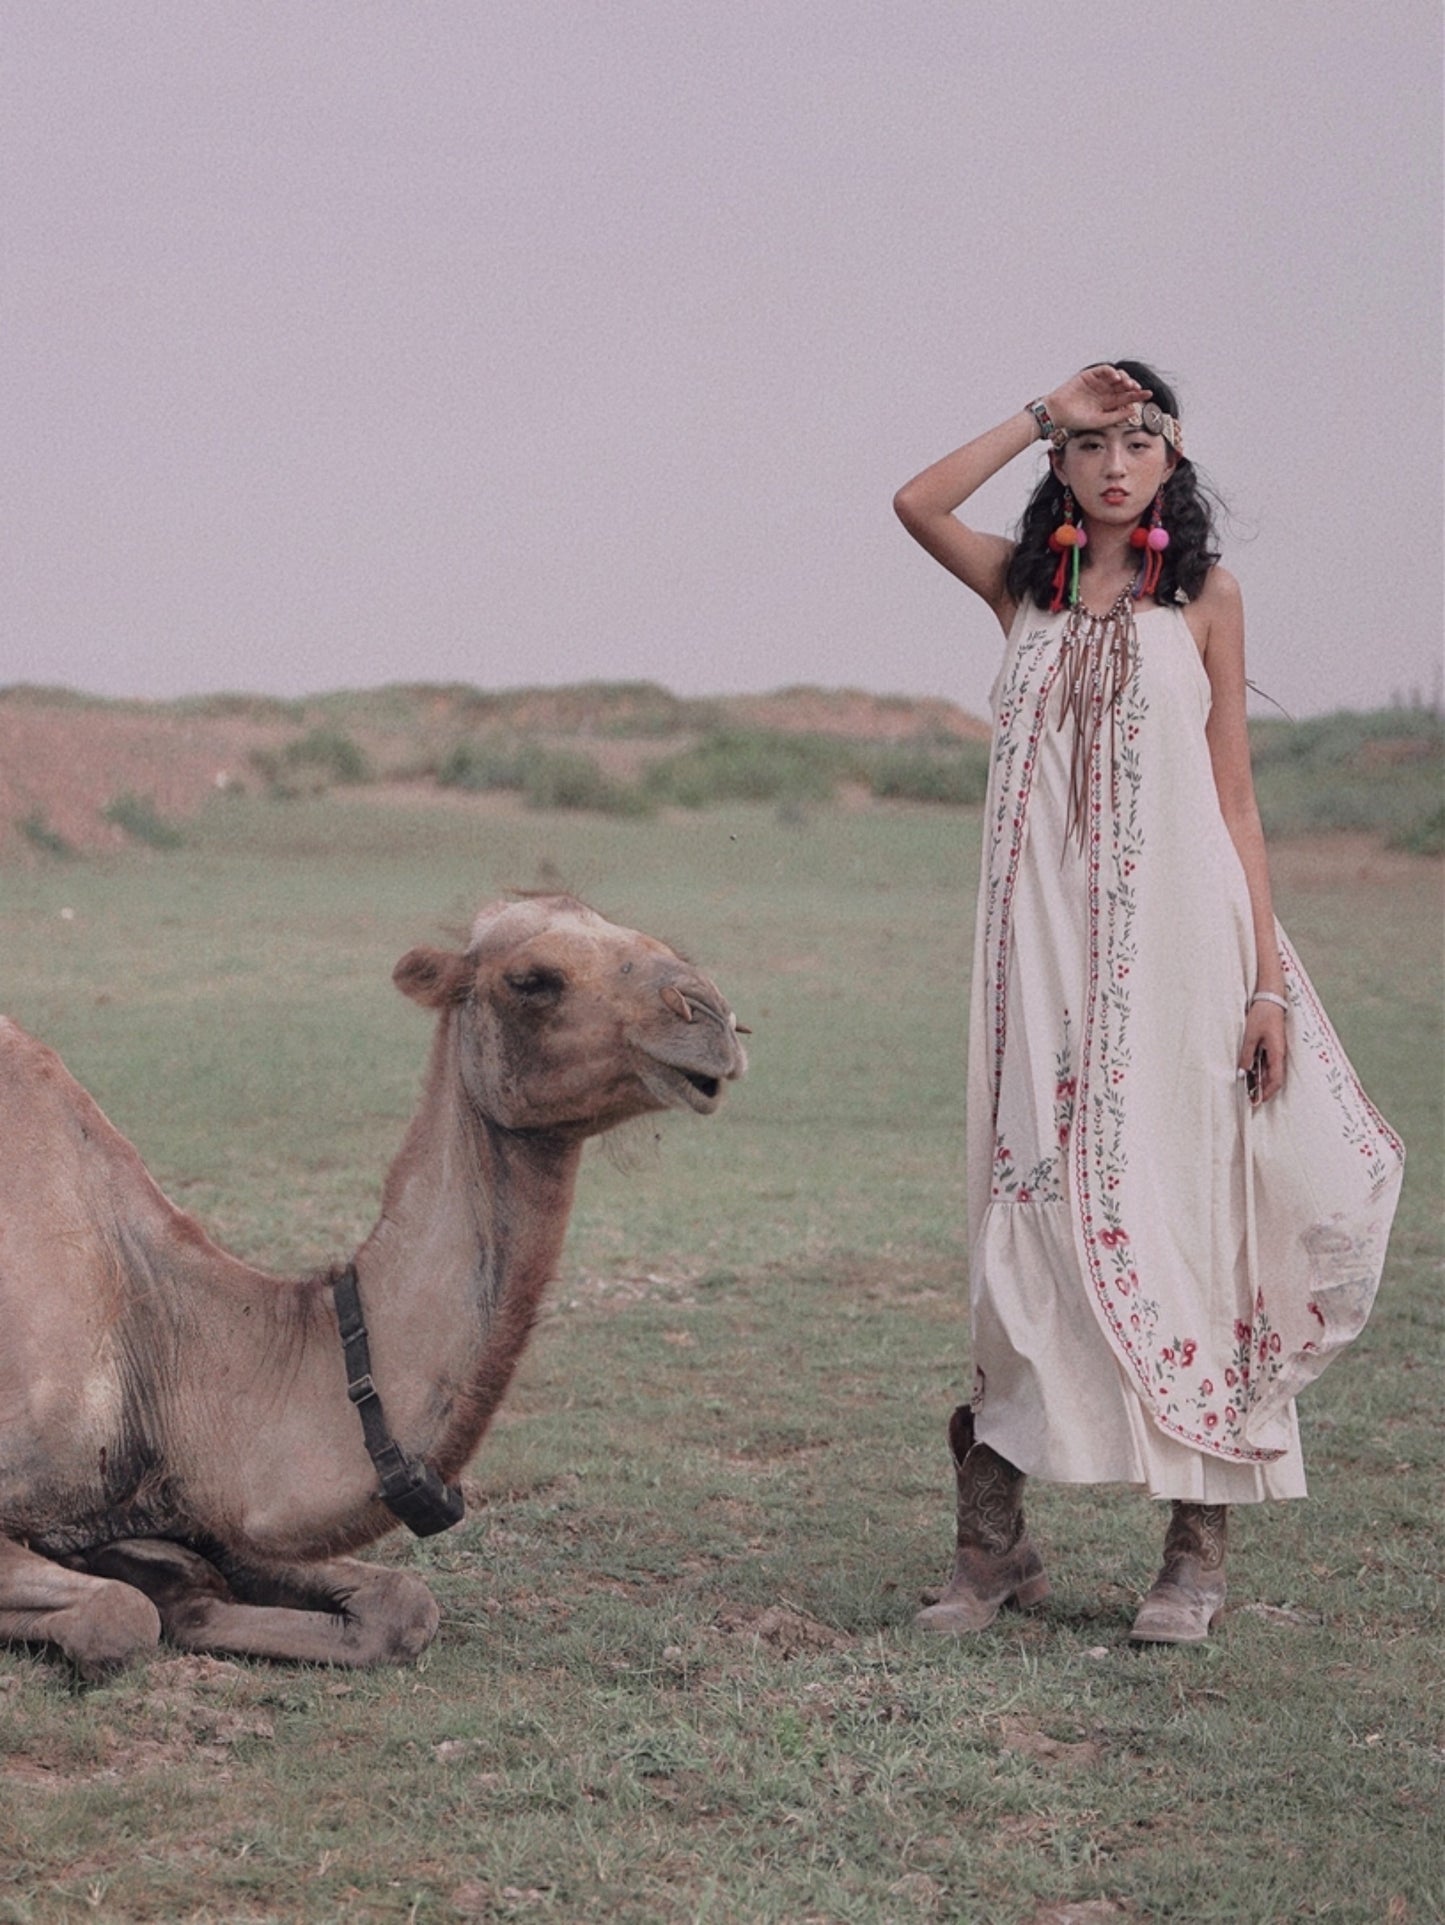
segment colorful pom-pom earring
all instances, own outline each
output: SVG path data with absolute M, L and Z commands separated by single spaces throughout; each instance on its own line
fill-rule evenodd
M 1050 612 L 1059 612 L 1065 604 L 1067 582 L 1067 600 L 1070 607 L 1077 606 L 1079 595 L 1080 550 L 1087 545 L 1087 531 L 1074 521 L 1075 505 L 1071 490 L 1066 484 L 1064 490 L 1064 521 L 1049 537 L 1048 547 L 1059 556 L 1053 582 L 1053 595 L 1050 606 Z
M 1162 570 L 1164 552 L 1170 544 L 1169 532 L 1161 525 L 1163 487 L 1156 494 L 1148 527 L 1141 522 L 1130 534 L 1130 543 L 1133 548 L 1143 551 L 1140 570 L 1132 591 L 1135 599 L 1145 596 L 1151 596 L 1156 592 Z

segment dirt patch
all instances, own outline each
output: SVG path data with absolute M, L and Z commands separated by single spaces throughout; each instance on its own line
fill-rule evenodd
M 1010 1717 L 1003 1720 L 1000 1727 L 1000 1743 L 1002 1750 L 1040 1764 L 1073 1768 L 1088 1768 L 1099 1764 L 1104 1748 L 1096 1741 L 1088 1739 L 1065 1741 L 1054 1738 L 1022 1719 Z
M 211 1779 L 228 1778 L 232 1748 L 246 1741 L 269 1743 L 275 1736 L 274 1720 L 257 1697 L 264 1684 L 235 1664 L 203 1655 L 151 1659 L 135 1708 L 127 1713 L 126 1729 L 103 1722 L 93 1729 L 94 1755 L 83 1764 L 62 1768 L 20 1751 L 0 1760 L 0 1783 L 58 1792 L 84 1783 L 112 1783 L 175 1767 L 203 1763 Z
M 123 710 L 0 704 L 0 853 L 39 856 L 38 844 L 19 826 L 26 823 L 77 851 L 119 848 L 129 841 L 123 829 L 105 820 L 105 810 L 125 794 L 149 799 L 163 820 L 191 818 L 209 797 L 229 786 L 246 784 L 250 751 L 274 747 L 294 731 L 239 719 L 182 721 Z
M 719 1611 L 713 1621 L 715 1628 L 730 1637 L 756 1638 L 786 1658 L 850 1650 L 856 1642 L 854 1638 L 825 1624 L 792 1606 L 781 1603 L 762 1608 L 731 1606 Z
M 1031 1915 L 1025 1925 L 1106 1925 L 1130 1916 L 1123 1906 L 1107 1898 L 1057 1904 L 1051 1904 Z

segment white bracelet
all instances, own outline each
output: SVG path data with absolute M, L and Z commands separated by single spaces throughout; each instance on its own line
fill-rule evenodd
M 1252 1007 L 1256 1002 L 1265 1002 L 1273 1004 L 1288 1012 L 1290 1006 L 1286 998 L 1273 992 L 1263 991 L 1256 991 L 1250 998 L 1246 1008 Z

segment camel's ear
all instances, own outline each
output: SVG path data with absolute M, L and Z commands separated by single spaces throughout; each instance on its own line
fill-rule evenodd
M 402 993 L 426 1007 L 439 1009 L 464 1000 L 471 986 L 474 969 L 465 956 L 440 950 L 419 947 L 408 952 L 394 967 L 393 980 Z

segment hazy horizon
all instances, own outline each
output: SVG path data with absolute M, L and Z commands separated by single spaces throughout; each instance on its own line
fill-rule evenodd
M 987 611 L 916 549 L 891 516 L 891 492 L 918 468 L 1090 360 L 1136 354 L 1178 379 L 1189 450 L 1230 503 L 1224 558 L 1245 586 L 1252 679 L 1294 714 L 1440 698 L 1442 648 L 1440 18 L 1416 0 L 1369 19 L 1290 0 L 1270 12 L 1225 0 L 1207 18 L 1124 2 L 1096 36 L 1058 7 L 802 0 L 691 10 L 647 0 L 566 14 L 509 0 L 486 6 L 164 0 L 40 9 L 0 0 L 6 35 L 6 626 L 0 680 L 155 698 L 234 691 L 284 697 L 413 681 L 509 687 L 648 680 L 683 696 L 815 686 L 944 698 L 984 713 L 1001 641 Z M 983 490 L 970 512 L 984 527 L 1008 528 L 1038 467 L 1031 453 Z

